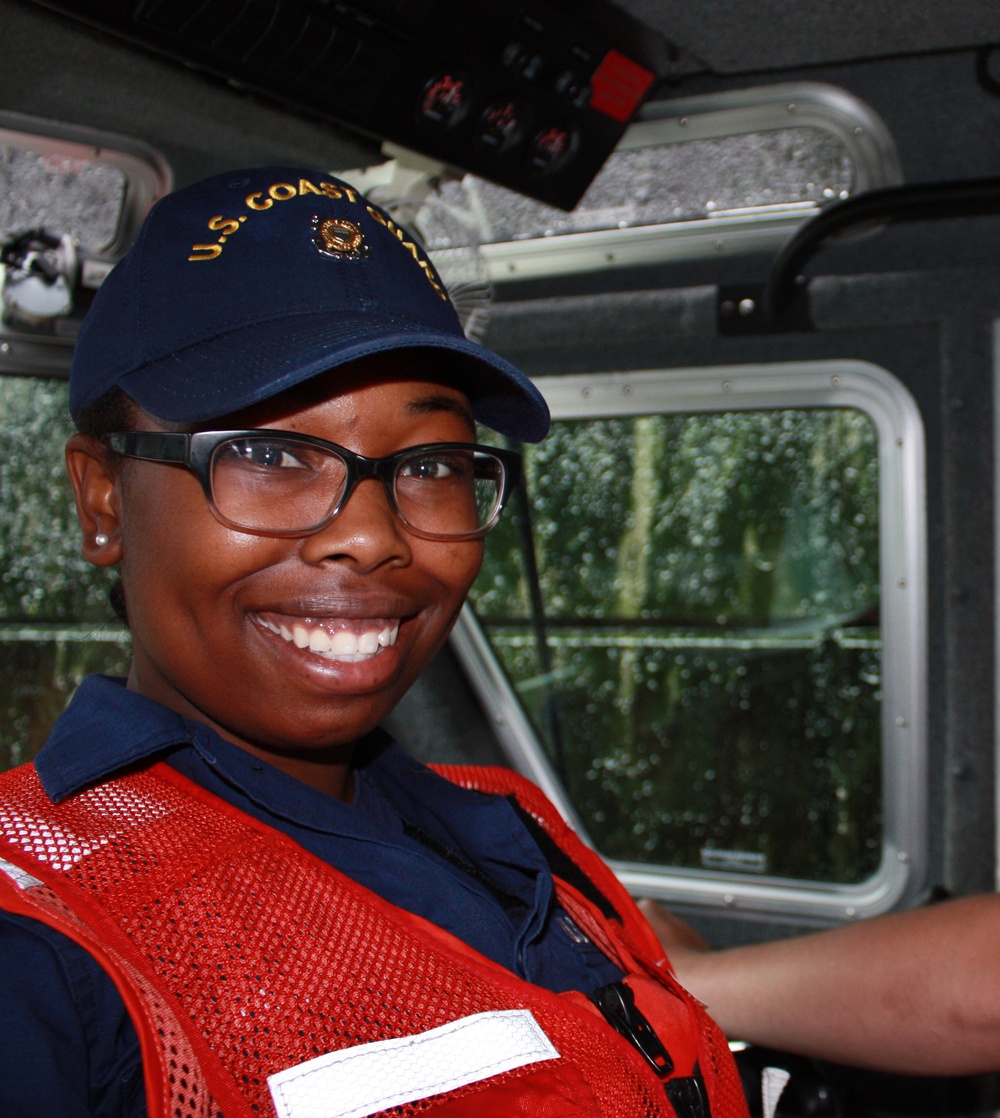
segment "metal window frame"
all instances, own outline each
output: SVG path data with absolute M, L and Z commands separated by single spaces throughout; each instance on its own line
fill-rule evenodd
M 0 143 L 23 150 L 114 167 L 123 174 L 125 188 L 115 240 L 101 251 L 110 262 L 119 259 L 133 242 L 151 206 L 173 188 L 173 174 L 165 158 L 152 147 L 128 137 L 86 127 L 0 110 Z M 0 323 L 0 374 L 68 376 L 75 336 L 37 334 Z
M 827 360 L 776 364 L 647 370 L 536 379 L 556 419 L 799 408 L 850 407 L 864 412 L 874 424 L 878 438 L 883 700 L 882 704 L 883 814 L 882 856 L 876 873 L 854 885 L 831 885 L 809 881 L 612 861 L 611 865 L 630 892 L 703 908 L 786 915 L 828 922 L 872 915 L 914 902 L 925 886 L 928 859 L 926 669 L 927 625 L 924 427 L 916 404 L 904 385 L 885 368 L 858 360 Z M 562 787 L 514 691 L 470 607 L 466 605 L 452 638 L 453 646 L 512 766 L 536 782 L 586 840 L 586 829 Z
M 625 133 L 616 150 L 630 150 L 797 127 L 815 127 L 831 134 L 842 143 L 853 164 L 858 192 L 901 183 L 902 173 L 896 146 L 887 126 L 866 103 L 836 86 L 817 82 L 795 82 L 690 98 L 683 98 L 647 103 Z M 736 211 L 724 211 L 704 219 L 524 239 L 479 246 L 493 283 L 595 271 L 601 269 L 707 258 L 723 253 L 775 253 L 798 227 L 821 210 L 814 203 L 791 203 Z

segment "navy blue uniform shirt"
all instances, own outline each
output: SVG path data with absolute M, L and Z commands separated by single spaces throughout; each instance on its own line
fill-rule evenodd
M 436 923 L 485 955 L 532 982 L 553 990 L 591 990 L 620 978 L 622 972 L 589 943 L 555 901 L 552 877 L 542 853 L 507 799 L 464 790 L 441 778 L 378 732 L 355 755 L 355 799 L 350 805 L 322 794 L 225 741 L 206 726 L 125 689 L 123 681 L 93 675 L 84 681 L 35 761 L 48 796 L 57 802 L 130 766 L 161 759 L 220 798 L 292 837 L 315 855 L 394 904 Z M 35 920 L 0 912 L 0 1114 L 7 1118 L 117 1118 L 145 1114 L 144 1090 L 137 1036 L 112 981 L 83 949 Z

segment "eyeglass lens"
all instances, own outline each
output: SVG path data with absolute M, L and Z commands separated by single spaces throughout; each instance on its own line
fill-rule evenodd
M 218 512 L 233 524 L 258 531 L 304 531 L 322 525 L 343 497 L 349 475 L 347 463 L 337 452 L 293 439 L 263 436 L 232 439 L 219 445 L 212 458 L 211 479 L 213 498 Z M 492 524 L 502 497 L 504 472 L 501 460 L 487 453 L 450 447 L 401 456 L 395 460 L 390 496 L 400 518 L 416 531 L 444 537 L 472 534 Z

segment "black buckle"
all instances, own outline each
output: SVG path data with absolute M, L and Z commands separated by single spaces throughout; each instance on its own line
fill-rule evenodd
M 704 1087 L 700 1074 L 689 1077 L 671 1079 L 664 1085 L 667 1096 L 679 1118 L 711 1118 Z
M 632 990 L 621 981 L 603 986 L 594 991 L 592 998 L 609 1024 L 638 1050 L 659 1078 L 665 1079 L 674 1069 L 674 1062 L 646 1018 L 636 1007 Z
M 636 1048 L 659 1078 L 665 1080 L 664 1087 L 667 1096 L 678 1118 L 711 1118 L 704 1085 L 696 1067 L 694 1076 L 666 1079 L 674 1069 L 674 1062 L 644 1015 L 636 1008 L 633 991 L 621 981 L 597 988 L 592 995 L 592 999 L 610 1025 Z

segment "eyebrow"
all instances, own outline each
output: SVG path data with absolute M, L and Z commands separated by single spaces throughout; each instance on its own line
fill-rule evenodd
M 463 419 L 474 432 L 476 428 L 475 420 L 470 408 L 463 403 L 450 396 L 440 395 L 428 395 L 417 398 L 407 405 L 407 410 L 417 414 L 428 414 L 438 412 L 449 412 Z

